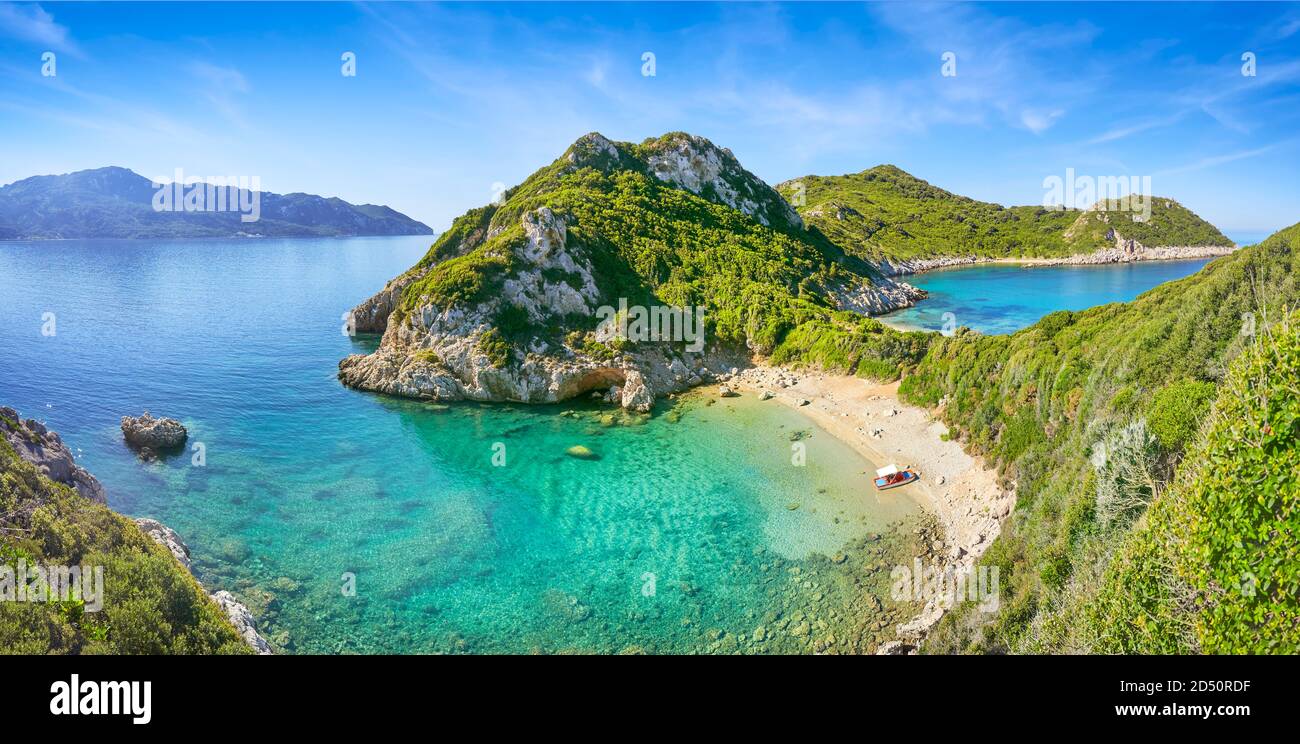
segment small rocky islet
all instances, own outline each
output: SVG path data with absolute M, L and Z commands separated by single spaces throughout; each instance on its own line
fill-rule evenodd
M 147 460 L 157 459 L 160 455 L 172 453 L 182 448 L 187 440 L 188 431 L 179 420 L 168 418 L 155 418 L 147 410 L 139 417 L 123 416 L 120 424 L 124 439 L 129 446 L 138 453 L 141 458 Z

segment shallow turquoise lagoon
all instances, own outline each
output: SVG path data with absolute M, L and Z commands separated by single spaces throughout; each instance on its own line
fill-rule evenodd
M 912 330 L 942 331 L 948 318 L 944 316 L 950 312 L 955 326 L 966 326 L 985 334 L 1012 333 L 1033 324 L 1045 315 L 1058 310 L 1079 310 L 1113 302 L 1127 302 L 1157 285 L 1190 275 L 1200 270 L 1211 259 L 1196 259 L 1087 266 L 1032 266 L 989 264 L 942 269 L 903 278 L 907 282 L 927 291 L 930 295 L 915 306 L 881 316 L 881 320 L 894 327 Z
M 342 240 L 242 241 L 80 241 L 0 244 L 0 401 L 51 425 L 109 489 L 111 506 L 129 515 L 156 517 L 176 529 L 191 547 L 200 580 L 236 592 L 259 617 L 260 628 L 281 650 L 294 652 L 763 651 L 860 650 L 851 639 L 870 637 L 875 596 L 887 595 L 887 566 L 908 560 L 892 554 L 890 525 L 919 517 L 905 493 L 871 494 L 864 474 L 872 465 L 787 408 L 746 398 L 715 401 L 700 395 L 663 407 L 652 417 L 600 420 L 610 410 L 584 404 L 543 407 L 462 405 L 447 407 L 389 399 L 344 389 L 334 378 L 338 359 L 376 344 L 376 339 L 344 336 L 342 313 L 422 256 L 428 237 Z M 118 418 L 145 410 L 182 419 L 207 456 L 201 468 L 186 454 L 157 463 L 141 463 L 121 443 Z M 601 459 L 579 460 L 563 455 L 572 444 L 588 445 Z M 791 465 L 793 438 L 807 445 L 807 467 Z M 56 335 L 41 335 L 46 313 L 53 313 Z M 505 467 L 492 464 L 504 447 Z

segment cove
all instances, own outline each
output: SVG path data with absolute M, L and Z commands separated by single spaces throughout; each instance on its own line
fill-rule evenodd
M 904 277 L 904 281 L 927 291 L 930 296 L 911 307 L 880 316 L 881 321 L 898 329 L 936 331 L 944 329 L 945 313 L 952 313 L 957 326 L 966 326 L 985 334 L 1013 333 L 1035 323 L 1045 315 L 1060 310 L 1080 310 L 1109 303 L 1131 301 L 1140 294 L 1160 284 L 1194 274 L 1212 259 L 1138 262 L 1121 264 L 1040 266 L 991 263 L 941 269 Z
M 326 240 L 72 241 L 0 243 L 0 400 L 54 428 L 108 491 L 110 506 L 126 515 L 156 517 L 183 536 L 204 586 L 233 591 L 256 614 L 261 631 L 282 653 L 743 652 L 863 651 L 916 609 L 889 599 L 889 569 L 915 555 L 907 541 L 922 514 L 904 492 L 872 493 L 866 476 L 875 466 L 794 411 L 750 396 L 722 401 L 701 393 L 662 403 L 651 417 L 633 417 L 585 402 L 539 407 L 463 404 L 446 406 L 387 398 L 345 389 L 334 378 L 339 358 L 372 349 L 378 339 L 341 334 L 340 315 L 424 255 L 430 237 Z M 120 442 L 119 417 L 144 411 L 179 417 L 206 452 L 206 467 L 193 467 L 188 452 L 152 464 L 140 461 Z M 581 443 L 600 456 L 596 461 L 567 457 L 565 449 Z M 791 442 L 806 445 L 807 467 L 792 465 Z M 39 333 L 45 312 L 57 317 L 56 336 Z

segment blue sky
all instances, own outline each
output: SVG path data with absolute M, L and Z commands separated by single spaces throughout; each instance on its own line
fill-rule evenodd
M 771 184 L 802 175 L 852 173 L 887 161 L 950 191 L 1005 204 L 1041 203 L 1049 175 L 1150 176 L 1154 193 L 1176 198 L 1229 233 L 1268 232 L 1300 220 L 1300 5 L 1279 3 L 827 4 L 484 4 L 0 3 L 0 184 L 35 175 L 117 164 L 154 178 L 182 168 L 187 175 L 257 175 L 266 191 L 301 191 L 389 205 L 441 229 L 464 210 L 491 201 L 494 183 L 513 185 L 552 160 L 585 131 L 634 142 L 675 129 L 697 133 L 731 149 L 745 166 Z M 340 55 L 357 54 L 357 76 L 342 76 Z M 41 76 L 44 51 L 57 54 L 57 76 Z M 944 52 L 956 54 L 956 77 L 941 75 Z M 642 76 L 642 54 L 655 53 L 656 75 Z M 1241 74 L 1245 52 L 1256 55 L 1256 76 Z

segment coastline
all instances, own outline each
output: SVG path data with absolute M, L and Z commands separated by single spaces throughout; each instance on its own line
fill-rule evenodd
M 898 277 L 944 269 L 965 267 L 983 264 L 997 264 L 1031 266 L 1096 265 L 1158 261 L 1172 261 L 1219 257 L 1233 253 L 1240 246 L 1181 246 L 1147 247 L 1133 241 L 1119 240 L 1114 248 L 1101 249 L 1092 253 L 1078 254 L 1062 257 L 1011 257 L 953 256 L 895 261 L 883 260 L 876 266 L 888 277 Z
M 859 378 L 814 372 L 798 372 L 762 364 L 739 372 L 729 383 L 751 394 L 772 393 L 771 399 L 801 412 L 826 431 L 878 465 L 893 464 L 912 467 L 922 479 L 906 488 L 909 496 L 938 520 L 945 536 L 941 550 L 935 552 L 943 558 L 942 569 L 969 570 L 997 536 L 1015 504 L 1015 490 L 1004 490 L 998 483 L 997 473 L 977 457 L 967 454 L 957 441 L 946 439 L 947 426 L 932 417 L 929 411 L 902 403 L 897 396 L 898 383 L 879 384 Z M 948 609 L 940 601 L 929 600 L 919 615 L 898 627 L 901 651 L 917 646 Z M 897 645 L 881 652 L 899 653 Z

